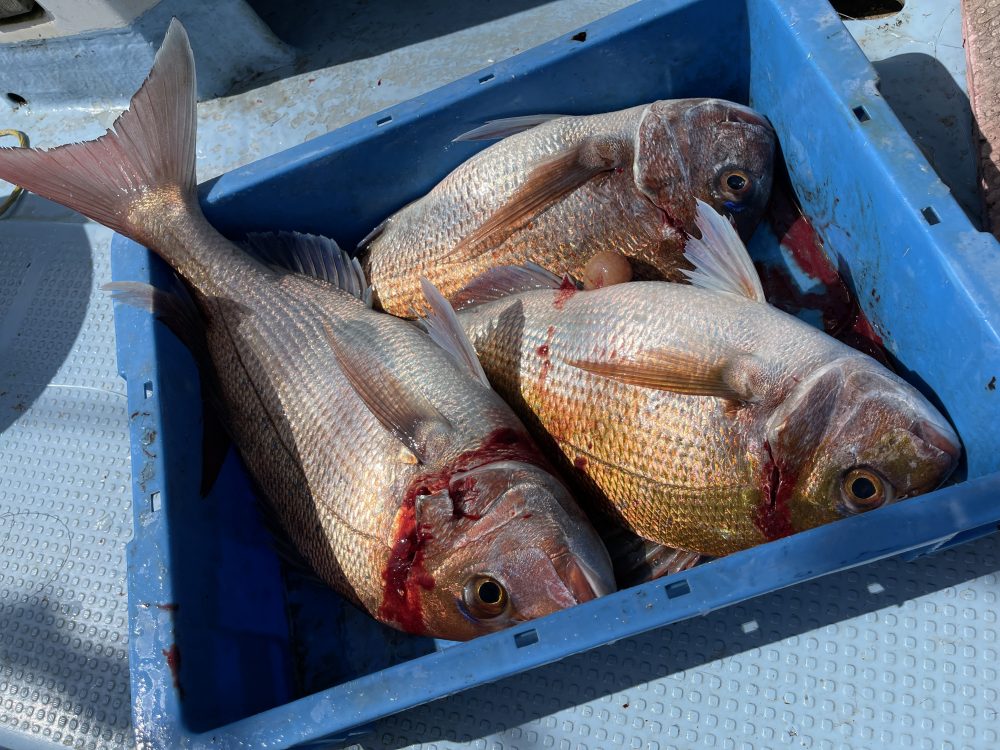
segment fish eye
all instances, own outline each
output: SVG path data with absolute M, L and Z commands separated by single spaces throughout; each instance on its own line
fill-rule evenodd
M 486 575 L 476 575 L 469 579 L 464 588 L 463 597 L 465 605 L 472 615 L 481 619 L 497 617 L 507 609 L 509 598 L 505 587 L 493 577 Z
M 722 181 L 727 189 L 734 194 L 740 195 L 744 193 L 749 189 L 751 182 L 749 177 L 746 173 L 736 170 L 723 173 Z
M 890 499 L 893 491 L 891 485 L 878 474 L 871 469 L 858 467 L 851 470 L 844 475 L 842 482 L 842 492 L 850 510 L 856 513 L 860 513 L 879 507 Z

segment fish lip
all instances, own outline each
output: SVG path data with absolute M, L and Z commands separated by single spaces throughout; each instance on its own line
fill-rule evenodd
M 956 466 L 961 456 L 961 447 L 958 437 L 950 428 L 942 429 L 942 426 L 922 418 L 913 425 L 912 432 L 921 440 L 950 458 L 950 464 L 949 475 Z
M 768 119 L 759 113 L 751 109 L 740 106 L 737 107 L 731 106 L 729 110 L 730 121 L 734 121 L 749 125 L 763 128 L 769 131 L 773 132 L 774 128 Z
M 560 577 L 573 599 L 579 604 L 613 593 L 617 590 L 613 582 L 613 577 L 607 581 L 583 559 L 570 551 L 566 550 L 550 557 L 551 562 L 559 573 Z

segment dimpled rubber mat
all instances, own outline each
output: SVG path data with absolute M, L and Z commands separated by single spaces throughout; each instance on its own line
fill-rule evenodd
M 97 287 L 109 274 L 110 231 L 74 220 L 42 223 L 15 220 L 4 222 L 0 234 L 0 693 L 0 744 L 7 746 L 123 747 L 131 744 L 124 547 L 131 536 L 129 447 L 124 383 L 117 375 L 111 305 Z
M 725 748 L 729 750 L 907 748 L 926 750 L 993 750 L 999 738 L 997 597 L 1000 586 L 1000 538 L 993 536 L 913 562 L 891 560 L 838 574 L 608 646 L 381 721 L 372 740 L 358 745 L 366 750 L 470 747 L 484 750 L 554 748 L 561 750 Z

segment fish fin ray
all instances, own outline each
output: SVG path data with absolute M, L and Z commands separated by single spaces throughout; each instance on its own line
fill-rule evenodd
M 615 524 L 613 528 L 601 536 L 611 558 L 617 582 L 620 588 L 635 586 L 645 582 L 686 570 L 707 559 L 700 554 L 654 542 L 637 535 L 625 527 Z
M 150 211 L 162 212 L 162 207 L 152 208 L 144 205 L 153 191 L 177 191 L 182 199 L 193 202 L 195 185 L 195 121 L 196 106 L 194 61 L 186 33 L 179 21 L 173 18 L 147 78 L 131 100 L 129 107 L 104 135 L 94 140 L 60 146 L 49 150 L 22 148 L 0 148 L 0 177 L 44 197 L 66 206 L 143 244 L 150 244 Z
M 371 305 L 370 289 L 359 262 L 341 249 L 333 239 L 324 236 L 293 232 L 276 232 L 272 233 L 252 233 L 247 235 L 246 242 L 251 253 L 266 263 L 298 273 L 320 279 Z
M 539 289 L 560 289 L 563 279 L 531 261 L 522 265 L 510 265 L 493 268 L 476 277 L 451 297 L 451 302 L 455 310 L 459 311 L 511 295 Z
M 492 387 L 481 364 L 475 349 L 461 325 L 455 312 L 451 305 L 433 284 L 425 278 L 421 278 L 420 283 L 428 308 L 422 323 L 430 338 L 448 353 L 477 379 L 488 388 Z
M 191 352 L 199 361 L 208 357 L 207 344 L 204 333 L 204 320 L 188 290 L 176 276 L 171 290 L 164 290 L 142 282 L 122 281 L 105 283 L 101 288 L 114 301 L 148 312 L 164 323 Z
M 757 272 L 743 242 L 730 222 L 707 203 L 697 199 L 696 224 L 702 235 L 701 239 L 689 237 L 685 250 L 685 258 L 695 266 L 694 270 L 683 270 L 692 285 L 705 289 L 735 294 L 757 302 L 766 303 L 766 298 Z
M 453 142 L 481 141 L 502 139 L 515 134 L 529 130 L 541 124 L 567 116 L 558 114 L 534 114 L 489 120 L 482 125 L 461 134 L 453 139 Z
M 685 395 L 715 397 L 740 402 L 755 401 L 754 394 L 734 374 L 751 362 L 751 355 L 736 352 L 721 356 L 692 350 L 686 351 L 667 349 L 647 349 L 631 357 L 613 360 L 583 359 L 566 360 L 568 364 L 591 373 L 640 387 L 668 391 Z
M 578 144 L 540 162 L 534 167 L 507 202 L 445 255 L 443 259 L 456 259 L 479 245 L 496 246 L 562 198 L 598 175 L 625 166 L 624 147 L 619 141 L 607 137 L 591 136 Z
M 340 368 L 354 390 L 378 421 L 388 430 L 422 463 L 427 463 L 427 455 L 424 449 L 429 429 L 438 428 L 452 429 L 452 425 L 425 396 L 413 387 L 409 387 L 367 349 L 349 344 L 341 340 L 329 325 L 324 325 L 326 336 Z

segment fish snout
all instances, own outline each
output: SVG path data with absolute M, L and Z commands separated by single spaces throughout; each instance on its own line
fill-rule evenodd
M 583 603 L 614 592 L 617 588 L 614 579 L 610 561 L 598 560 L 596 565 L 587 561 L 568 550 L 550 558 L 563 584 L 577 604 Z
M 916 422 L 912 428 L 913 434 L 931 448 L 943 454 L 941 464 L 947 468 L 946 475 L 951 473 L 957 465 L 961 454 L 961 445 L 958 437 L 951 427 L 923 419 Z

